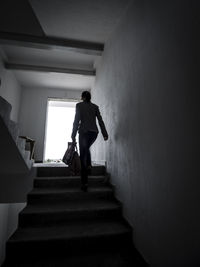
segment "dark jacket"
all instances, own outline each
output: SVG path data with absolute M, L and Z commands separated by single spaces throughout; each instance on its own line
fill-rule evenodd
M 76 137 L 77 131 L 81 134 L 89 131 L 93 131 L 98 133 L 98 129 L 96 123 L 96 117 L 97 117 L 101 130 L 102 134 L 104 137 L 108 137 L 108 133 L 107 132 L 102 118 L 98 106 L 90 102 L 83 101 L 83 102 L 77 104 L 76 107 L 76 112 L 74 121 L 73 125 L 72 138 L 73 139 Z

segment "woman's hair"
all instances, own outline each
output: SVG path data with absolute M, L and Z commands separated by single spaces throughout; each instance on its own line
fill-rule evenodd
M 89 91 L 86 91 L 82 92 L 82 98 L 86 98 L 84 99 L 88 102 L 90 102 L 91 98 L 91 95 Z

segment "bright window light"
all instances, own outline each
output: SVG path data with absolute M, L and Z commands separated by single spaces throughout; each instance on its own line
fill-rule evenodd
M 50 162 L 60 161 L 62 158 L 67 148 L 68 142 L 71 142 L 71 136 L 73 124 L 75 113 L 75 106 L 77 102 L 62 101 L 54 100 L 49 100 L 48 102 L 47 113 L 46 130 L 45 151 L 44 156 L 44 160 Z

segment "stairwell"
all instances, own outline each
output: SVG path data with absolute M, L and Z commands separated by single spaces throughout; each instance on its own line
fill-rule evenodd
M 147 266 L 134 247 L 132 240 L 132 229 L 122 215 L 122 204 L 114 197 L 114 188 L 109 182 L 109 177 L 104 166 L 94 166 L 89 177 L 89 185 L 88 192 L 81 191 L 80 186 L 80 177 L 76 176 L 71 177 L 67 167 L 37 167 L 37 176 L 34 180 L 34 187 L 27 197 L 27 205 L 19 215 L 19 223 L 18 228 L 8 241 L 6 248 L 6 259 L 3 267 L 14 266 L 22 267 L 29 266 L 66 266 L 103 267 L 107 266 L 114 267 L 143 266 Z
M 26 173 L 32 168 L 33 161 L 30 157 L 30 151 L 25 149 L 25 140 L 19 137 L 20 129 L 18 123 L 14 122 L 10 118 L 12 107 L 10 103 L 0 96 L 0 149 L 0 160 L 1 164 L 0 169 L 0 174 L 5 174 L 10 173 L 14 174 L 19 173 Z

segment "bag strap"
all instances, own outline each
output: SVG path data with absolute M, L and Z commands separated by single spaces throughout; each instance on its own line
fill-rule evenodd
M 78 151 L 77 144 L 76 142 L 75 149 L 78 153 Z
M 78 152 L 77 143 L 78 142 L 73 142 L 72 144 L 77 152 Z

